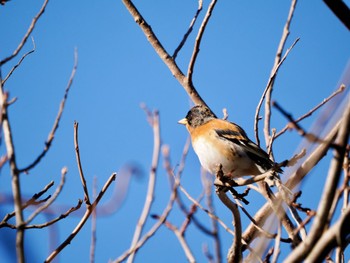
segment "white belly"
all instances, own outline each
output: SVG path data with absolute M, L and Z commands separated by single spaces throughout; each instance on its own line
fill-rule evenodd
M 247 175 L 259 174 L 258 168 L 253 162 L 247 155 L 241 146 L 236 145 L 230 142 L 230 145 L 224 144 L 224 141 L 222 146 L 228 150 L 224 156 L 223 152 L 219 152 L 216 147 L 209 142 L 200 138 L 193 142 L 193 147 L 198 157 L 203 168 L 215 176 L 221 163 L 222 169 L 224 174 L 230 177 L 238 177 L 242 176 Z M 224 157 L 227 156 L 227 158 Z

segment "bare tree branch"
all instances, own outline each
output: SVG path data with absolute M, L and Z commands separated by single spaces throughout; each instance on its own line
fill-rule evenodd
M 277 66 L 281 61 L 282 53 L 284 49 L 287 40 L 290 32 L 289 30 L 290 26 L 294 13 L 297 2 L 297 0 L 292 0 L 287 20 L 284 27 L 283 32 L 277 51 L 275 58 L 274 65 L 271 72 L 271 76 L 275 75 L 274 71 Z M 270 133 L 271 127 L 270 129 L 271 119 L 271 101 L 272 93 L 274 85 L 275 77 L 273 77 L 267 88 L 267 90 L 265 100 L 265 115 L 264 126 L 265 142 L 266 146 L 267 146 L 270 140 Z
M 182 48 L 186 42 L 188 37 L 191 33 L 193 29 L 193 27 L 202 9 L 203 3 L 203 1 L 202 0 L 198 0 L 198 7 L 196 12 L 192 20 L 188 29 L 179 45 L 175 50 L 172 56 L 173 59 L 175 60 L 177 56 L 177 55 Z
M 2 83 L 1 76 L 1 71 L 0 73 L 0 96 L 2 123 L 1 121 L 3 131 L 6 149 L 7 155 L 8 161 L 9 159 L 10 170 L 12 178 L 11 182 L 13 198 L 14 202 L 14 208 L 16 219 L 16 226 L 17 230 L 16 237 L 16 248 L 17 262 L 21 263 L 25 262 L 24 251 L 24 246 L 23 242 L 24 236 L 24 220 L 22 206 L 21 188 L 20 181 L 20 174 L 16 160 L 16 157 L 14 145 L 12 132 L 8 114 L 8 102 L 7 104 L 8 94 L 4 90 Z
M 21 64 L 26 57 L 34 52 L 36 48 L 34 40 L 34 38 L 32 38 L 33 48 L 33 49 L 23 55 L 19 61 L 10 71 L 4 79 L 2 84 L 4 85 L 5 83 L 13 73 Z
M 40 207 L 29 216 L 25 223 L 26 225 L 30 223 L 35 217 L 52 204 L 56 199 L 62 190 L 63 187 L 65 182 L 65 176 L 67 173 L 67 169 L 68 168 L 64 167 L 61 172 L 61 180 L 59 185 L 52 196 L 44 205 Z
M 25 44 L 30 35 L 34 29 L 37 22 L 41 16 L 44 12 L 49 0 L 45 0 L 41 8 L 38 13 L 33 19 L 27 31 L 22 40 L 16 49 L 13 53 L 13 54 L 0 61 L 0 67 L 7 62 L 17 56 Z
M 84 201 L 88 207 L 91 204 L 87 187 L 85 177 L 83 171 L 81 162 L 79 146 L 78 139 L 78 122 L 74 122 L 74 141 L 76 156 L 77 164 L 81 181 L 83 187 L 84 195 Z
M 111 184 L 116 178 L 116 173 L 113 173 L 106 182 L 105 184 L 99 193 L 97 197 L 91 205 L 87 205 L 87 207 L 86 211 L 84 215 L 81 219 L 80 221 L 72 232 L 65 241 L 58 246 L 46 259 L 45 262 L 51 262 L 65 247 L 71 243 L 71 242 L 80 231 L 82 227 L 83 227 L 90 216 L 92 212 L 96 207 L 103 196 Z
M 307 256 L 307 262 L 322 262 L 322 261 L 332 249 L 338 246 L 343 250 L 349 242 L 350 226 L 349 222 L 350 220 L 350 207 L 349 205 L 337 222 L 322 235 L 313 248 L 311 252 Z
M 160 134 L 159 115 L 156 110 L 153 115 L 148 117 L 151 118 L 150 124 L 152 125 L 154 137 L 153 155 L 152 160 L 149 178 L 147 194 L 142 212 L 138 221 L 130 248 L 131 249 L 135 247 L 140 238 L 143 229 L 150 211 L 154 198 L 154 194 L 156 178 L 156 173 L 159 161 L 159 157 L 161 144 Z M 127 262 L 133 262 L 135 255 L 135 250 L 130 255 Z
M 38 164 L 46 154 L 50 148 L 56 132 L 58 128 L 63 112 L 68 95 L 69 92 L 71 87 L 76 73 L 78 60 L 78 55 L 77 50 L 75 50 L 74 55 L 74 63 L 70 78 L 69 78 L 67 86 L 65 90 L 65 93 L 63 98 L 60 104 L 59 110 L 52 128 L 45 143 L 45 146 L 43 150 L 39 155 L 31 164 L 24 168 L 20 169 L 19 168 L 19 172 L 27 172 Z
M 328 97 L 326 98 L 320 103 L 310 110 L 310 111 L 296 119 L 297 120 L 293 120 L 293 123 L 297 123 L 310 116 L 317 110 L 325 104 L 332 99 L 337 95 L 342 92 L 346 89 L 346 86 L 343 84 L 341 84 L 339 88 Z M 276 134 L 275 138 L 279 137 L 281 135 L 289 129 L 291 128 L 291 124 L 287 124 L 283 129 Z
M 227 257 L 227 262 L 231 263 L 240 262 L 241 262 L 242 258 L 242 242 L 241 238 L 242 236 L 242 228 L 240 214 L 238 208 L 238 206 L 231 201 L 227 196 L 223 189 L 217 189 L 217 194 L 222 203 L 231 211 L 233 218 L 234 234 L 235 232 L 234 237 L 232 245 L 230 249 L 229 250 Z
M 260 142 L 258 134 L 258 123 L 260 118 L 259 115 L 260 109 L 267 93 L 270 87 L 270 85 L 274 80 L 277 74 L 280 67 L 283 63 L 287 57 L 290 51 L 292 50 L 299 40 L 299 38 L 297 38 L 293 43 L 290 48 L 288 48 L 285 54 L 278 64 L 274 67 L 272 71 L 269 79 L 261 98 L 256 109 L 254 127 L 255 135 L 257 144 L 260 145 Z
M 203 20 L 198 33 L 196 39 L 193 51 L 192 56 L 189 63 L 187 73 L 188 82 L 192 85 L 193 85 L 193 83 L 192 79 L 194 67 L 200 48 L 201 41 L 206 27 L 209 20 L 211 16 L 213 10 L 217 1 L 218 0 L 212 0 L 209 6 L 208 7 L 207 12 Z
M 339 181 L 345 153 L 346 146 L 349 139 L 350 129 L 350 102 L 349 99 L 342 117 L 337 138 L 335 143 L 339 146 L 334 149 L 334 156 L 331 162 L 330 166 L 329 171 L 322 196 L 318 207 L 316 216 L 311 228 L 308 236 L 306 240 L 297 247 L 287 258 L 285 262 L 298 262 L 303 259 L 315 248 L 314 246 L 320 238 L 325 227 L 327 222 L 328 216 L 336 190 L 337 185 Z

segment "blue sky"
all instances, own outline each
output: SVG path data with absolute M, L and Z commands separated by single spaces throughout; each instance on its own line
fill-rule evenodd
M 157 55 L 120 1 L 51 1 L 32 34 L 36 47 L 35 52 L 27 58 L 4 86 L 11 96 L 19 99 L 9 108 L 18 164 L 23 167 L 30 163 L 41 151 L 55 119 L 74 61 L 74 49 L 77 48 L 79 57 L 78 68 L 62 119 L 51 149 L 39 166 L 21 177 L 23 194 L 29 196 L 39 191 L 52 179 L 58 185 L 62 166 L 68 167 L 67 181 L 56 203 L 72 207 L 83 195 L 76 163 L 73 140 L 73 122 L 79 121 L 79 138 L 82 163 L 90 190 L 95 175 L 100 188 L 113 171 L 121 171 L 126 164 L 137 164 L 143 172 L 143 177 L 132 179 L 126 197 L 119 210 L 111 216 L 97 218 L 97 235 L 96 262 L 106 262 L 117 257 L 129 247 L 135 226 L 141 211 L 146 192 L 153 145 L 153 134 L 139 103 L 144 103 L 151 109 L 159 109 L 160 115 L 162 142 L 170 146 L 173 165 L 179 162 L 183 146 L 187 138 L 187 131 L 176 122 L 185 116 L 191 104 L 188 96 Z M 209 106 L 220 116 L 223 107 L 228 108 L 229 119 L 241 125 L 252 139 L 255 109 L 269 76 L 276 51 L 289 10 L 290 1 L 219 1 L 206 30 L 194 73 L 194 85 Z M 275 84 L 274 98 L 297 118 L 330 95 L 337 86 L 349 61 L 350 34 L 322 1 L 300 1 L 297 5 L 286 47 L 290 46 L 296 38 L 301 38 L 281 68 Z M 134 2 L 168 51 L 172 53 L 182 38 L 197 8 L 197 1 L 174 0 L 170 1 L 151 0 Z M 42 1 L 12 1 L 0 7 L 1 32 L 0 47 L 1 59 L 11 54 L 21 40 L 31 21 L 40 8 Z M 138 254 L 136 262 L 158 261 L 185 262 L 185 257 L 173 233 L 163 227 Z M 59 256 L 60 262 L 87 262 L 89 258 L 90 234 L 90 221 L 81 232 Z M 48 231 L 32 230 L 27 232 L 25 240 L 28 262 L 42 262 L 50 252 Z M 181 183 L 195 198 L 202 192 L 199 163 L 191 148 Z M 326 160 L 308 179 L 304 187 L 312 187 L 302 199 L 306 206 L 317 208 L 316 197 L 320 195 L 328 166 Z M 278 162 L 293 155 L 302 140 L 293 130 L 275 142 L 275 156 Z M 160 214 L 169 199 L 170 191 L 165 170 L 158 169 L 155 200 L 151 212 Z M 202 246 L 206 242 L 212 250 L 212 240 L 192 226 L 186 236 L 199 262 L 203 262 Z M 0 229 L 0 257 L 13 263 L 14 232 Z M 62 242 L 79 221 L 79 216 L 72 217 L 57 224 L 58 242 Z M 191 55 L 195 35 L 193 33 L 176 60 L 185 72 Z M 11 191 L 9 170 L 6 166 L 0 173 L 0 193 L 10 195 Z M 32 44 L 29 40 L 18 57 L 1 69 L 3 78 L 24 53 L 32 49 Z M 279 130 L 285 126 L 286 120 L 274 110 L 272 126 Z M 218 214 L 229 225 L 231 221 L 229 214 L 214 197 Z M 123 179 L 120 175 L 103 199 L 102 203 L 110 198 L 115 184 L 120 193 Z M 224 255 L 230 245 L 231 237 L 221 228 Z M 183 215 L 175 210 L 169 220 L 179 226 L 183 220 Z M 306 129 L 317 119 L 318 113 L 301 123 Z M 1 206 L 1 216 L 12 210 L 12 204 Z M 254 200 L 248 208 L 255 212 L 262 203 Z M 199 211 L 199 217 L 210 226 L 208 218 Z M 145 229 L 150 229 L 155 220 L 149 219 Z M 39 217 L 37 223 L 45 221 L 45 217 Z M 5 153 L 2 143 L 0 152 Z M 205 9 L 209 1 L 204 1 Z M 199 23 L 205 12 L 201 13 Z

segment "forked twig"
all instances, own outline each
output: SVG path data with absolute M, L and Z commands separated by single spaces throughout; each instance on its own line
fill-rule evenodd
M 45 0 L 41 8 L 38 13 L 33 19 L 27 31 L 22 40 L 19 44 L 15 51 L 11 55 L 0 61 L 0 67 L 7 62 L 15 57 L 21 50 L 25 44 L 30 35 L 34 29 L 37 22 L 41 16 L 44 12 L 49 0 Z
M 191 33 L 193 29 L 193 27 L 202 9 L 203 2 L 204 1 L 200 0 L 198 2 L 198 7 L 196 12 L 191 22 L 189 27 L 182 40 L 178 46 L 175 50 L 172 56 L 173 59 L 175 60 L 177 56 L 177 55 L 182 48 L 186 42 L 188 37 Z
M 187 77 L 188 81 L 192 84 L 192 79 L 193 71 L 196 60 L 199 53 L 201 41 L 205 30 L 212 13 L 213 10 L 217 1 L 218 0 L 212 0 L 208 7 L 206 14 L 203 20 L 198 32 L 193 50 L 192 56 L 189 63 L 187 71 Z
M 74 141 L 76 156 L 77 164 L 81 181 L 83 187 L 84 195 L 84 201 L 88 206 L 91 205 L 91 204 L 87 187 L 85 177 L 83 171 L 81 162 L 79 146 L 78 139 L 78 122 L 74 122 Z
M 281 61 L 281 58 L 283 50 L 290 32 L 289 30 L 290 26 L 294 13 L 297 2 L 297 0 L 292 0 L 287 20 L 284 27 L 283 32 L 277 51 L 275 58 L 274 65 L 272 70 L 271 75 L 274 74 L 274 70 Z M 270 139 L 270 133 L 271 127 L 270 129 L 271 121 L 271 100 L 275 77 L 273 77 L 267 88 L 267 90 L 265 100 L 265 116 L 264 125 L 265 143 L 267 146 Z
M 3 86 L 5 83 L 13 73 L 21 64 L 26 57 L 34 52 L 36 48 L 34 40 L 34 38 L 32 38 L 33 48 L 33 49 L 24 54 L 19 61 L 10 71 L 7 75 L 2 82 Z

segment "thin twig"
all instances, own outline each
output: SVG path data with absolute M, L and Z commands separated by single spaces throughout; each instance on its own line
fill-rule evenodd
M 81 162 L 79 146 L 78 137 L 78 122 L 75 121 L 74 124 L 74 141 L 76 157 L 77 164 L 81 181 L 83 187 L 84 195 L 84 201 L 88 207 L 91 204 L 87 187 L 85 177 L 83 171 Z
M 90 255 L 90 263 L 94 263 L 95 261 L 96 240 L 96 229 L 97 213 L 97 209 L 94 209 L 92 213 L 91 224 L 91 236 Z M 95 199 L 97 196 L 97 178 L 95 175 L 94 179 L 93 188 L 93 198 Z
M 304 129 L 293 119 L 292 115 L 285 110 L 275 101 L 273 101 L 272 104 L 280 113 L 288 119 L 290 123 L 290 127 L 292 127 L 296 129 L 298 133 L 309 141 L 315 143 L 313 142 L 320 143 L 325 143 L 325 141 L 319 138 L 315 135 L 313 134 L 308 132 Z
M 284 27 L 283 32 L 277 51 L 275 58 L 274 65 L 271 72 L 271 77 L 274 73 L 274 70 L 281 61 L 282 53 L 284 48 L 290 32 L 289 30 L 290 26 L 294 13 L 297 2 L 297 0 L 292 0 L 287 20 Z M 271 100 L 273 88 L 274 87 L 275 77 L 273 77 L 267 88 L 267 90 L 265 100 L 265 115 L 264 126 L 265 142 L 266 146 L 267 146 L 270 140 L 271 120 Z
M 179 183 L 179 188 L 185 195 L 189 200 L 197 206 L 203 211 L 208 214 L 209 217 L 215 220 L 229 233 L 233 235 L 234 235 L 234 232 L 217 216 L 207 209 L 205 208 L 187 192 L 185 188 Z M 178 179 L 175 179 L 175 181 L 178 181 Z
M 52 128 L 45 143 L 45 146 L 43 150 L 35 160 L 30 164 L 26 167 L 19 169 L 19 172 L 28 172 L 28 171 L 36 166 L 46 154 L 50 148 L 51 145 L 54 138 L 60 122 L 68 95 L 69 92 L 71 87 L 77 70 L 78 60 L 78 55 L 77 50 L 75 50 L 74 55 L 74 63 L 70 78 L 69 77 L 68 83 L 65 90 L 64 96 L 60 104 L 58 113 Z
M 5 78 L 4 79 L 2 84 L 4 85 L 9 78 L 13 73 L 21 64 L 26 57 L 31 54 L 35 51 L 36 47 L 34 40 L 34 38 L 32 38 L 33 48 L 33 49 L 23 55 L 17 64 L 13 67 L 12 68 Z
M 333 98 L 337 95 L 342 92 L 346 89 L 346 86 L 343 84 L 341 84 L 340 87 L 327 98 L 326 98 L 320 103 L 310 110 L 310 111 L 296 119 L 295 121 L 294 119 L 294 123 L 297 123 L 310 116 L 317 110 Z M 290 124 L 287 124 L 283 129 L 276 134 L 275 138 L 279 137 L 281 135 L 291 128 Z
M 32 220 L 44 210 L 52 204 L 56 199 L 62 190 L 63 187 L 65 182 L 65 176 L 67 173 L 67 169 L 68 168 L 64 167 L 61 172 L 61 179 L 60 183 L 52 196 L 44 205 L 40 207 L 31 214 L 26 221 L 25 224 L 29 224 Z
M 198 7 L 196 12 L 193 18 L 187 31 L 183 37 L 183 38 L 179 45 L 175 50 L 172 56 L 173 60 L 175 60 L 177 56 L 177 55 L 182 48 L 186 42 L 193 29 L 193 27 L 202 9 L 203 2 L 202 0 L 198 0 Z
M 54 185 L 54 181 L 52 181 L 44 187 L 44 189 L 39 192 L 34 194 L 31 198 L 22 205 L 22 210 L 23 210 L 29 206 L 31 205 L 35 205 L 44 201 L 44 202 L 48 200 L 45 198 L 44 200 L 36 201 L 39 198 L 45 193 Z M 0 222 L 0 226 L 1 228 L 2 224 L 6 222 L 15 215 L 15 211 L 12 212 L 7 214 L 6 214 L 2 221 Z
M 96 207 L 103 196 L 111 184 L 116 178 L 116 173 L 113 173 L 106 182 L 105 184 L 99 193 L 97 197 L 91 205 L 87 205 L 87 207 L 86 211 L 84 215 L 81 219 L 80 221 L 72 232 L 65 241 L 58 246 L 46 259 L 45 262 L 51 262 L 65 247 L 71 243 L 71 242 L 79 232 L 86 222 L 90 216 L 92 212 Z
M 163 223 L 167 228 L 173 232 L 179 241 L 180 244 L 186 256 L 188 261 L 192 263 L 196 262 L 193 254 L 187 242 L 184 237 L 184 233 L 183 231 L 178 229 L 176 226 L 167 221 L 164 221 Z M 156 215 L 151 216 L 156 219 L 160 219 L 160 216 Z
M 26 229 L 37 228 L 39 229 L 44 228 L 50 226 L 63 219 L 67 217 L 73 212 L 78 210 L 79 208 L 80 210 L 81 205 L 83 202 L 83 201 L 79 199 L 78 202 L 78 204 L 74 207 L 72 207 L 67 211 L 54 219 L 42 224 L 26 225 L 25 227 Z
M 131 244 L 130 249 L 136 245 L 140 238 L 143 229 L 149 214 L 154 198 L 154 194 L 156 178 L 156 173 L 159 161 L 159 157 L 161 144 L 160 133 L 159 116 L 157 111 L 155 111 L 150 122 L 152 126 L 153 130 L 154 140 L 153 153 L 151 167 L 149 176 L 149 180 L 147 194 L 142 212 L 138 221 Z M 135 251 L 130 254 L 127 262 L 133 262 L 135 255 Z
M 197 57 L 199 53 L 201 41 L 205 30 L 212 13 L 216 4 L 217 0 L 212 0 L 208 7 L 206 14 L 199 29 L 195 42 L 191 58 L 188 67 L 187 72 L 187 76 L 188 80 L 192 85 L 192 79 L 194 67 Z
M 290 52 L 292 50 L 299 40 L 299 38 L 297 38 L 293 43 L 290 48 L 287 49 L 285 54 L 281 60 L 272 71 L 269 79 L 261 98 L 256 109 L 255 116 L 254 128 L 256 141 L 257 144 L 260 145 L 260 142 L 258 134 L 258 123 L 260 118 L 259 115 L 260 109 L 265 98 L 267 92 L 268 92 L 270 85 L 275 78 L 281 65 L 282 65 L 285 60 Z
M 45 0 L 41 8 L 38 13 L 33 19 L 26 33 L 16 49 L 13 53 L 13 54 L 0 61 L 0 67 L 7 62 L 15 57 L 21 50 L 25 44 L 28 38 L 34 29 L 37 22 L 41 16 L 44 12 L 49 0 Z

